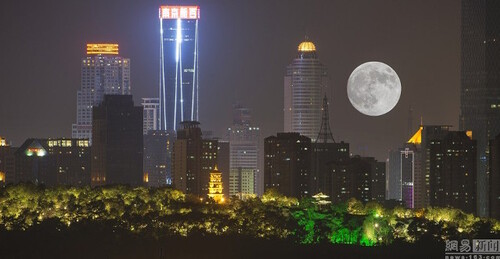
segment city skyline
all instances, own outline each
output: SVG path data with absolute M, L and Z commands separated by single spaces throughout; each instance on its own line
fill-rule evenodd
M 331 127 L 335 138 L 349 142 L 353 153 L 384 159 L 389 148 L 397 146 L 406 135 L 407 108 L 412 105 L 415 116 L 423 116 L 425 124 L 452 124 L 458 130 L 459 78 L 459 3 L 451 2 L 410 4 L 411 8 L 406 5 L 382 1 L 377 4 L 386 7 L 387 13 L 372 14 L 368 12 L 370 4 L 314 2 L 308 6 L 292 1 L 285 6 L 275 2 L 259 9 L 259 3 L 243 3 L 239 5 L 201 1 L 195 3 L 207 13 L 201 17 L 200 38 L 204 43 L 200 48 L 200 110 L 200 120 L 205 129 L 213 130 L 216 136 L 223 136 L 226 126 L 230 124 L 230 107 L 236 100 L 254 110 L 255 121 L 261 126 L 262 136 L 270 136 L 282 128 L 283 105 L 281 101 L 284 69 L 296 52 L 297 45 L 307 36 L 317 45 L 322 62 L 327 66 L 333 93 L 331 104 Z M 89 12 L 97 19 L 87 24 L 78 23 L 78 13 L 74 19 L 47 9 L 53 15 L 41 21 L 55 32 L 66 32 L 56 38 L 51 34 L 39 36 L 50 45 L 43 45 L 48 53 L 57 54 L 51 63 L 42 68 L 35 65 L 26 67 L 34 77 L 16 78 L 5 74 L 8 95 L 13 98 L 2 98 L 0 114 L 5 119 L 0 128 L 4 137 L 19 146 L 26 137 L 51 137 L 70 136 L 70 128 L 62 126 L 74 121 L 74 97 L 81 77 L 73 71 L 84 54 L 80 51 L 86 42 L 116 42 L 120 44 L 120 54 L 131 59 L 131 81 L 134 86 L 132 92 L 136 104 L 144 97 L 157 96 L 159 35 L 158 12 L 158 3 L 131 3 L 124 5 L 111 1 L 103 4 L 109 7 L 116 6 L 115 12 L 123 12 L 120 22 L 109 19 L 103 10 L 92 8 L 92 4 L 81 4 L 75 7 Z M 400 102 L 389 114 L 376 119 L 362 116 L 349 105 L 345 91 L 348 75 L 358 65 L 369 60 L 380 60 L 392 66 L 400 76 L 404 88 Z M 26 101 L 58 116 L 49 116 L 11 102 L 20 95 L 25 95 Z M 14 48 L 12 44 L 27 37 L 26 32 L 8 30 L 6 34 L 15 40 L 7 44 L 6 49 Z M 65 25 L 55 24 L 61 19 L 66 19 L 80 30 L 77 35 L 64 30 Z M 346 22 L 354 24 L 367 22 L 363 19 L 377 20 L 353 33 Z M 283 18 L 275 25 L 281 28 L 277 31 L 264 29 L 275 16 Z M 39 124 L 42 119 L 48 122 L 34 130 L 20 126 L 29 121 Z M 341 12 L 357 7 L 359 11 L 355 20 Z M 29 58 L 34 65 L 46 60 L 42 53 Z M 45 7 L 36 4 L 25 11 L 35 15 Z M 58 91 L 63 98 L 57 102 L 50 99 L 50 90 Z M 380 137 L 374 140 L 363 132 L 367 126 Z M 20 114 L 14 117 L 5 113 L 8 107 L 19 110 Z M 58 64 L 69 64 L 56 74 L 52 69 Z M 424 102 L 418 101 L 430 90 L 435 91 Z M 28 58 L 24 52 L 14 60 L 22 62 Z M 417 12 L 426 13 L 426 19 L 417 19 Z M 34 97 L 25 91 L 38 92 L 49 90 Z M 13 3 L 8 6 L 14 13 L 19 6 Z M 260 18 L 249 26 L 248 21 L 253 21 L 255 12 Z M 333 25 L 320 30 L 320 26 L 326 22 Z M 19 17 L 8 17 L 18 23 L 23 24 Z M 40 83 L 30 83 L 37 75 Z M 265 56 L 276 62 L 263 62 Z M 64 39 L 71 39 L 69 44 L 61 44 Z M 30 47 L 32 51 L 44 52 L 35 47 Z M 51 46 L 65 46 L 53 51 Z M 313 16 L 312 10 L 323 9 Z M 373 29 L 381 35 L 374 38 Z M 380 29 L 390 25 L 391 31 Z M 61 9 L 70 7 L 61 2 Z M 404 12 L 389 12 L 403 8 Z M 69 109 L 59 110 L 59 104 Z M 241 55 L 233 55 L 237 52 L 246 53 Z M 445 99 L 448 105 L 442 105 Z

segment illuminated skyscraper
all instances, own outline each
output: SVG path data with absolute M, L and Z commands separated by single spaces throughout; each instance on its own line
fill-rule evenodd
M 298 46 L 298 55 L 288 67 L 284 80 L 284 132 L 296 132 L 308 137 L 314 142 L 318 136 L 320 130 L 322 118 L 322 100 L 325 95 L 329 97 L 327 93 L 327 69 L 317 58 L 315 45 L 311 42 L 305 41 Z
M 477 183 L 477 203 L 479 216 L 488 216 L 488 199 L 487 195 L 488 175 L 489 140 L 494 139 L 496 135 L 500 133 L 500 14 L 500 1 L 492 0 L 462 0 L 461 27 L 461 107 L 460 128 L 465 131 L 471 130 L 473 138 L 477 140 L 477 164 L 478 168 Z
M 176 131 L 180 122 L 187 121 L 198 121 L 198 54 L 198 23 L 200 16 L 200 8 L 197 6 L 161 6 L 159 10 L 160 28 L 161 41 L 160 44 L 160 76 L 159 80 L 160 116 L 160 130 Z
M 129 95 L 131 90 L 130 81 L 130 60 L 119 56 L 119 48 L 118 44 L 87 44 L 87 56 L 81 60 L 81 87 L 77 94 L 77 118 L 76 123 L 72 125 L 72 138 L 89 139 L 92 143 L 92 108 L 99 105 L 103 100 L 105 94 L 124 95 Z

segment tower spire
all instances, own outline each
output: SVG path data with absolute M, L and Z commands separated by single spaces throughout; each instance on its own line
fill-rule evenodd
M 318 136 L 315 142 L 316 143 L 320 142 L 324 143 L 328 143 L 330 139 L 334 144 L 335 142 L 332 132 L 331 131 L 329 121 L 328 101 L 326 95 L 326 93 L 323 99 L 323 104 L 322 109 L 323 111 L 322 116 L 322 120 L 320 130 L 318 134 Z

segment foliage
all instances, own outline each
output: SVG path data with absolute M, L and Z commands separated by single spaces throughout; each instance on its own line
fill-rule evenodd
M 67 187 L 47 188 L 29 184 L 19 184 L 0 188 L 0 231 L 22 231 L 34 228 L 46 222 L 58 222 L 58 228 L 71 228 L 83 224 L 95 224 L 121 232 L 144 234 L 153 237 L 206 235 L 227 236 L 243 236 L 262 239 L 290 239 L 303 244 L 333 243 L 369 246 L 390 244 L 395 241 L 402 242 L 415 242 L 421 240 L 433 240 L 440 241 L 444 239 L 496 236 L 500 233 L 500 223 L 496 220 L 482 219 L 452 208 L 429 208 L 418 210 L 411 210 L 399 207 L 389 210 L 376 203 L 365 204 L 353 199 L 345 203 L 319 207 L 310 199 L 304 199 L 299 203 L 297 199 L 286 197 L 274 191 L 269 191 L 261 198 L 250 198 L 246 200 L 233 200 L 225 204 L 218 204 L 200 199 L 169 188 L 150 189 L 142 187 L 110 186 L 94 188 L 83 188 Z

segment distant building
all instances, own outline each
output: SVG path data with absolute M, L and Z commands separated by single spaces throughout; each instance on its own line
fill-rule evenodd
M 444 137 L 430 140 L 429 146 L 430 174 L 430 205 L 435 206 L 444 207 L 449 206 L 460 209 L 467 213 L 476 213 L 476 162 L 476 141 L 467 136 L 466 132 L 458 131 L 450 131 Z
M 217 165 L 221 172 L 222 176 L 223 191 L 224 197 L 230 197 L 229 194 L 229 182 L 230 160 L 230 146 L 228 141 L 220 140 L 218 140 L 217 164 Z
M 159 87 L 160 107 L 160 126 L 159 130 L 170 131 L 175 131 L 179 128 L 182 128 L 179 123 L 185 121 L 199 121 L 199 108 L 198 103 L 199 99 L 198 54 L 199 36 L 198 31 L 200 15 L 200 10 L 199 6 L 171 6 L 165 5 L 159 7 L 160 39 L 160 83 Z
M 85 139 L 62 139 L 28 139 L 19 147 L 15 153 L 15 175 L 13 182 L 32 182 L 36 184 L 43 184 L 47 186 L 67 185 L 78 186 L 90 185 L 90 153 L 89 140 Z
M 477 164 L 478 202 L 477 206 L 479 215 L 484 217 L 488 215 L 488 199 L 487 195 L 488 177 L 488 142 L 500 133 L 500 31 L 500 1 L 490 0 L 461 0 L 461 81 L 460 130 L 473 132 L 473 138 L 477 140 Z
M 72 125 L 72 137 L 79 139 L 89 139 L 92 144 L 92 110 L 94 106 L 100 105 L 104 98 L 104 95 L 131 95 L 130 68 L 130 59 L 119 56 L 118 44 L 93 44 L 87 44 L 87 56 L 81 60 L 81 87 L 77 94 L 77 118 L 76 123 Z
M 394 149 L 389 151 L 389 157 L 387 163 L 387 167 L 386 184 L 387 188 L 386 193 L 386 198 L 389 200 L 402 201 L 402 192 L 401 188 L 402 184 L 401 175 L 401 149 Z
M 490 165 L 489 186 L 490 212 L 489 217 L 493 218 L 500 219 L 500 133 L 494 140 L 490 141 Z
M 126 184 L 134 186 L 142 186 L 145 179 L 143 172 L 143 136 L 142 132 L 143 126 L 143 108 L 140 106 L 135 106 L 131 95 L 106 95 L 103 102 L 98 106 L 94 107 L 93 112 L 93 130 L 92 134 L 94 138 L 92 146 L 91 186 L 97 186 L 111 184 Z
M 259 167 L 260 149 L 259 145 L 260 133 L 259 127 L 255 127 L 252 122 L 251 114 L 250 110 L 239 105 L 233 106 L 233 124 L 228 130 L 230 150 L 229 196 L 237 196 L 241 199 L 257 194 L 259 173 L 260 175 Z
M 0 184 L 11 183 L 15 183 L 15 152 L 17 148 L 11 146 L 7 143 L 6 139 L 0 137 L 0 180 Z
M 171 185 L 171 160 L 173 145 L 175 141 L 175 134 L 157 130 L 150 130 L 144 137 L 144 158 L 143 162 L 144 172 L 147 176 L 147 186 L 154 187 L 158 187 L 167 185 Z
M 173 145 L 172 164 L 172 181 L 173 187 L 186 193 L 201 196 L 205 196 L 208 192 L 209 180 L 210 172 L 215 168 L 217 161 L 218 146 L 218 141 L 213 139 L 203 139 L 201 130 L 199 126 L 199 122 L 192 121 L 181 122 L 182 129 L 177 131 L 177 138 Z
M 265 165 L 264 172 L 264 177 L 265 190 L 271 189 L 275 189 L 279 192 L 287 196 L 300 198 L 307 196 L 311 196 L 311 139 L 298 133 L 278 133 L 277 136 L 272 136 L 265 138 L 264 150 L 265 156 L 264 161 Z
M 386 166 L 385 162 L 380 162 L 376 160 L 372 157 L 362 157 L 361 159 L 365 162 L 369 164 L 370 168 L 370 183 L 371 181 L 370 190 L 370 196 L 372 201 L 376 201 L 382 203 L 385 201 L 385 178 Z
M 368 202 L 372 200 L 371 187 L 372 186 L 371 173 L 372 168 L 369 162 L 365 161 L 360 156 L 355 156 L 351 158 L 337 160 L 330 163 L 330 173 L 326 178 L 326 188 L 324 193 L 330 196 L 333 202 L 337 203 L 340 202 L 347 202 L 351 197 L 364 202 Z
M 328 96 L 327 69 L 318 59 L 315 45 L 309 41 L 303 41 L 298 47 L 298 53 L 296 57 L 287 68 L 284 80 L 284 132 L 296 132 L 311 139 L 313 143 L 316 139 L 320 130 L 322 114 L 322 99 L 325 94 Z
M 142 98 L 143 114 L 143 134 L 145 135 L 150 131 L 154 131 L 159 130 L 159 106 L 160 106 L 159 102 L 159 98 Z

